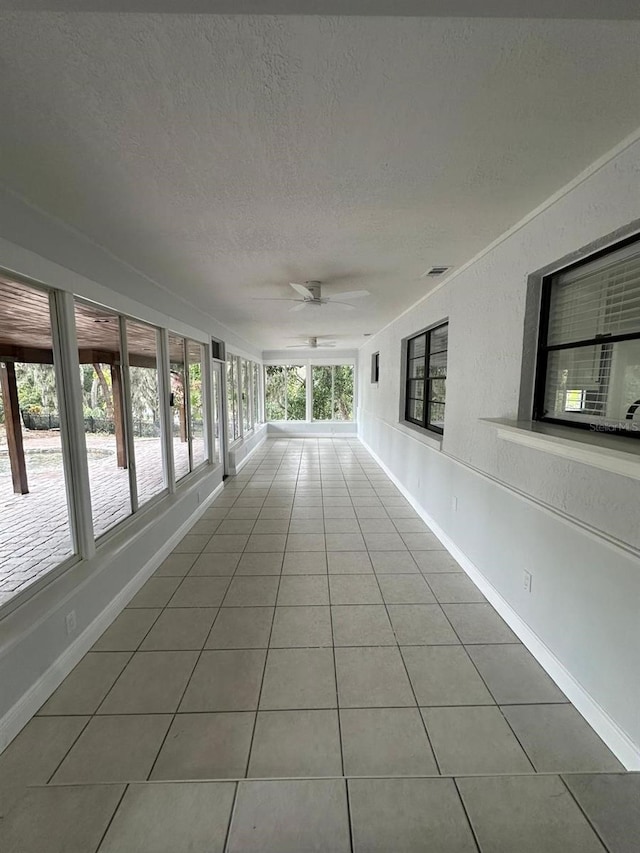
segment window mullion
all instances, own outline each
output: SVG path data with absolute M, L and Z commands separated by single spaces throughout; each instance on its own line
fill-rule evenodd
M 126 319 L 120 314 L 119 321 L 120 345 L 120 363 L 122 391 L 122 403 L 124 411 L 125 438 L 127 453 L 127 461 L 132 514 L 138 511 L 137 481 L 133 427 L 131 395 L 131 389 L 129 369 L 128 342 L 126 324 Z
M 82 390 L 80 380 L 80 368 L 75 319 L 75 303 L 72 293 L 57 291 L 50 298 L 52 331 L 56 377 L 58 388 L 65 478 L 75 549 L 80 556 L 86 559 L 93 557 L 96 551 L 94 534 L 86 439 L 84 426 Z

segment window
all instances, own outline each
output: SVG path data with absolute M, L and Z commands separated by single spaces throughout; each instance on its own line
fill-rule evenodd
M 312 420 L 325 421 L 333 420 L 348 421 L 353 420 L 353 385 L 354 369 L 352 365 L 334 365 L 330 366 L 312 365 Z
M 640 436 L 640 242 L 636 241 L 568 268 L 545 279 L 542 288 L 542 309 L 534 409 L 534 418 L 600 431 Z
M 377 352 L 372 355 L 371 360 L 371 383 L 379 383 L 379 352 Z
M 253 414 L 254 424 L 258 424 L 262 422 L 261 411 L 261 405 L 260 380 L 261 372 L 260 367 L 256 362 L 252 363 L 253 377 L 252 379 L 253 383 L 252 387 L 253 389 Z
M 266 384 L 265 391 L 266 420 L 271 421 L 285 420 L 302 421 L 306 420 L 306 383 L 307 371 L 306 366 L 276 365 L 266 366 L 265 373 Z
M 228 438 L 230 443 L 240 437 L 239 408 L 239 383 L 237 357 L 233 356 L 228 356 L 227 363 L 227 408 L 228 430 Z
M 243 431 L 246 435 L 253 427 L 251 408 L 250 377 L 250 364 L 247 360 L 241 359 L 241 391 L 243 422 Z
M 0 504 L 2 515 L 0 522 L 0 604 L 8 600 L 38 580 L 75 553 L 68 509 L 72 497 L 66 493 L 70 483 L 65 474 L 65 461 L 61 430 L 62 399 L 53 343 L 54 313 L 50 313 L 50 300 L 55 294 L 26 285 L 0 273 Z
M 190 471 L 188 433 L 187 396 L 185 374 L 185 342 L 183 338 L 169 333 L 171 392 L 170 402 L 172 414 L 172 433 L 175 477 L 176 481 L 187 475 Z
M 137 321 L 126 320 L 126 329 L 129 381 L 132 417 L 133 449 L 135 461 L 137 503 L 141 506 L 166 489 L 167 484 L 161 426 L 157 354 L 158 350 L 157 331 L 154 327 Z
M 123 384 L 123 365 L 119 315 L 104 308 L 76 301 L 75 314 L 80 366 L 80 379 L 83 395 L 83 410 L 91 495 L 91 503 L 94 534 L 96 539 L 132 513 L 129 467 L 130 463 L 126 432 L 126 413 Z
M 448 324 L 444 323 L 407 340 L 405 411 L 405 420 L 428 430 L 443 434 L 444 423 L 447 363 Z
M 204 348 L 202 344 L 194 341 L 187 341 L 189 392 L 188 398 L 189 424 L 189 436 L 191 452 L 191 470 L 195 469 L 207 461 L 207 451 L 205 437 L 205 424 L 203 400 L 203 376 Z

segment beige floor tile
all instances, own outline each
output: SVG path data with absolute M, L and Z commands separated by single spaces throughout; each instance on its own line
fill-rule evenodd
M 88 652 L 38 712 L 41 715 L 57 715 L 90 714 L 94 713 L 124 669 L 131 657 L 130 652 Z
M 141 646 L 141 651 L 188 650 L 199 650 L 203 648 L 217 613 L 217 608 L 167 608 L 162 613 L 144 640 Z
M 128 850 L 137 853 L 175 853 L 182 850 L 191 853 L 223 853 L 235 792 L 235 784 L 231 782 L 163 783 L 133 784 L 129 786 L 100 848 L 100 853 L 123 853 Z
M 175 712 L 198 658 L 198 651 L 143 651 L 135 653 L 107 696 L 98 709 L 98 714 L 159 714 Z
M 94 717 L 86 727 L 52 779 L 55 784 L 73 783 L 112 782 L 146 780 L 171 723 L 172 715 L 135 715 L 101 716 Z
M 215 713 L 179 714 L 175 717 L 151 774 L 151 780 L 172 780 L 237 778 L 245 776 L 256 713 L 242 713 Z
M 267 648 L 273 619 L 274 607 L 224 607 L 219 612 L 205 646 L 208 649 L 236 649 Z
M 420 713 L 417 708 L 369 708 L 347 709 L 342 708 L 340 714 L 345 776 L 392 776 L 437 775 L 438 771 Z
M 250 711 L 257 708 L 266 654 L 266 650 L 256 649 L 245 649 L 241 650 L 206 650 L 201 655 L 180 705 L 180 712 Z
M 121 612 L 93 646 L 91 651 L 135 651 L 139 646 L 163 610 L 159 608 L 127 608 Z
M 249 765 L 248 776 L 265 778 L 282 777 L 342 776 L 342 766 L 338 717 L 337 710 L 302 710 L 298 711 L 261 711 L 257 717 Z
M 268 655 L 260 701 L 260 710 L 316 709 L 333 708 L 337 706 L 336 687 L 333 654 L 332 649 L 316 648 L 292 648 L 288 649 L 271 649 Z
M 291 607 L 276 607 L 270 643 L 271 648 L 310 647 L 328 647 L 333 645 L 332 637 L 330 607 L 326 606 L 295 606 Z
M 300 780 L 296 781 L 260 781 L 240 783 L 228 841 L 228 853 L 302 853 L 306 851 L 330 851 L 334 853 L 350 853 L 349 824 L 345 784 L 343 780 Z

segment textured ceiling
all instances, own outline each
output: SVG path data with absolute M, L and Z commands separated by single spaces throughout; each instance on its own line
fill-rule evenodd
M 297 14 L 320 15 L 358 15 L 474 17 L 597 19 L 640 19 L 640 6 L 636 0 L 538 0 L 534 3 L 529 0 L 482 0 L 481 4 L 476 0 L 0 0 L 0 9 L 58 11 L 140 12 L 230 14 L 265 14 L 276 15 Z
M 7 13 L 0 16 L 0 182 L 69 224 L 266 350 L 286 346 L 295 336 L 336 335 L 340 347 L 357 345 L 425 293 L 431 282 L 419 277 L 431 264 L 460 265 L 640 125 L 640 24 L 635 22 L 555 21 L 419 18 Z M 285 302 L 255 302 L 253 296 L 292 296 L 287 281 L 324 280 L 326 293 L 366 288 L 373 294 L 350 313 L 329 307 L 289 314 Z

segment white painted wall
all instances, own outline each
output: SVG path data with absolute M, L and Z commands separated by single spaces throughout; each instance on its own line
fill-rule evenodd
M 626 762 L 640 768 L 640 487 L 636 480 L 505 441 L 482 418 L 516 419 L 519 405 L 527 275 L 631 223 L 640 216 L 640 143 L 635 137 L 583 175 L 429 296 L 368 341 L 360 350 L 358 432 L 424 512 L 479 571 L 508 608 L 530 628 L 557 663 L 574 678 L 582 694 L 576 703 Z M 399 391 L 401 380 L 401 339 L 448 317 L 449 321 L 449 357 L 445 429 L 443 445 L 399 424 Z M 380 382 L 370 384 L 370 354 L 380 351 Z M 533 593 L 525 594 L 521 577 L 526 566 L 533 574 Z M 452 496 L 458 496 L 458 511 L 452 511 Z

